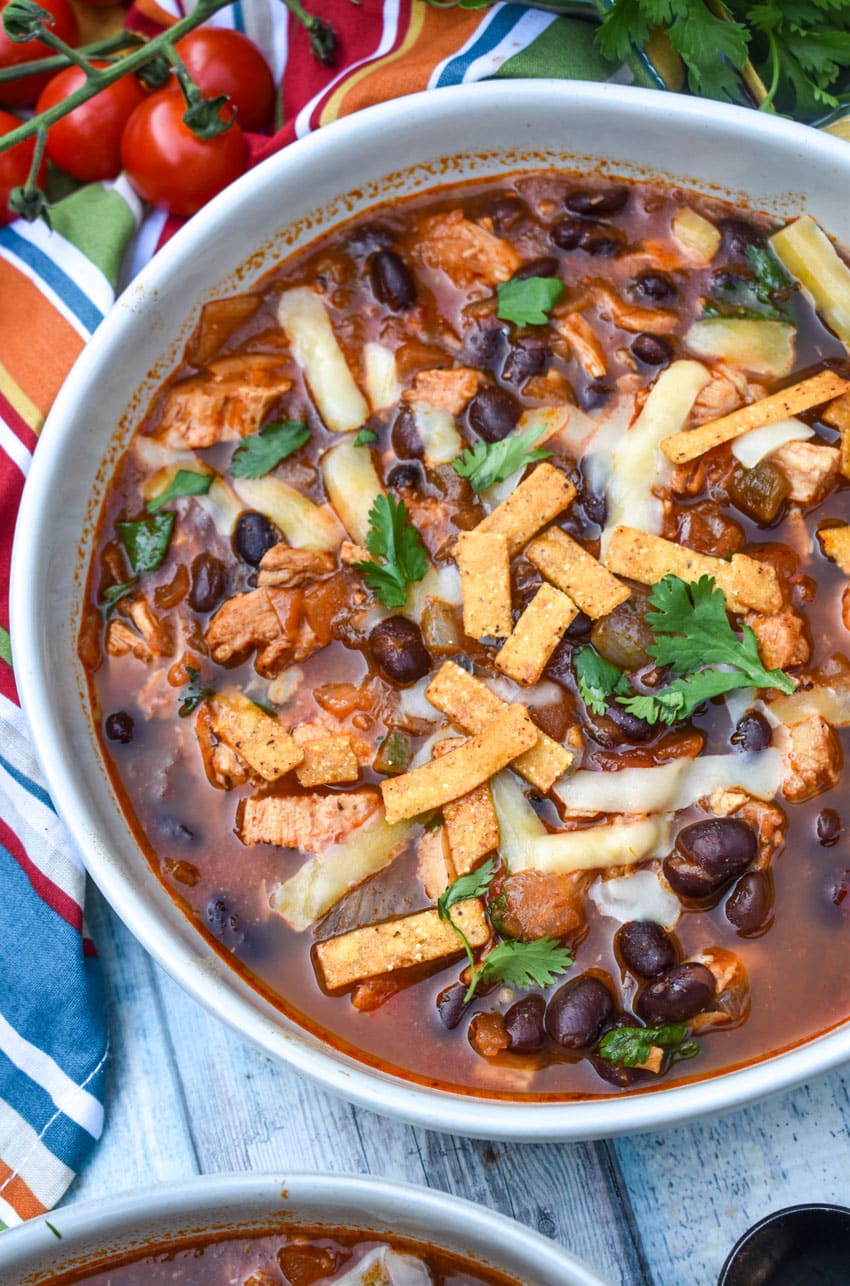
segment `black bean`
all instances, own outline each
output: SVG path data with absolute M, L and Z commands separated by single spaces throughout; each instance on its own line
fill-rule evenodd
M 559 264 L 557 258 L 550 256 L 543 256 L 523 263 L 518 270 L 514 273 L 513 280 L 523 280 L 533 277 L 553 278 L 557 276 Z
M 550 351 L 540 342 L 532 339 L 526 340 L 521 339 L 510 345 L 502 371 L 502 377 L 507 383 L 522 384 L 531 377 L 545 372 L 551 358 Z
M 372 291 L 377 299 L 395 312 L 405 311 L 412 307 L 415 301 L 416 292 L 414 280 L 409 269 L 402 258 L 395 251 L 384 249 L 376 252 L 369 261 L 369 269 Z
M 579 611 L 565 631 L 564 637 L 571 642 L 576 641 L 583 641 L 588 640 L 593 623 L 593 619 L 583 612 Z
M 819 844 L 824 847 L 832 847 L 837 843 L 841 835 L 842 825 L 840 815 L 833 809 L 825 808 L 819 812 L 816 821 L 816 832 Z
M 649 1024 L 683 1023 L 689 1020 L 707 1008 L 714 999 L 716 987 L 714 976 L 704 965 L 696 962 L 686 962 L 674 966 L 659 978 L 650 983 L 639 995 L 636 1008 L 640 1016 Z
M 658 302 L 672 299 L 677 293 L 676 286 L 666 274 L 651 271 L 647 271 L 640 274 L 635 281 L 635 290 L 642 297 Z
M 390 228 L 381 224 L 366 224 L 354 230 L 346 242 L 346 250 L 355 257 L 365 257 L 378 249 L 385 249 L 391 247 L 396 239 L 396 233 Z
M 578 395 L 581 408 L 587 411 L 592 411 L 598 409 L 606 403 L 614 390 L 609 386 L 593 380 L 580 388 Z
M 667 338 L 646 332 L 642 332 L 637 335 L 631 344 L 631 351 L 643 364 L 655 367 L 665 366 L 670 363 L 672 356 L 672 346 Z
M 717 225 L 718 229 L 721 233 L 723 249 L 731 258 L 745 260 L 748 246 L 759 247 L 764 245 L 765 238 L 763 233 L 752 224 L 743 220 L 732 218 L 727 218 L 719 221 Z
M 431 669 L 431 657 L 424 645 L 419 628 L 415 623 L 400 615 L 395 615 L 378 622 L 370 632 L 369 645 L 374 660 L 386 677 L 397 684 L 408 685 L 423 677 Z
M 703 898 L 714 895 L 745 871 L 756 855 L 757 845 L 755 832 L 745 823 L 735 818 L 715 818 L 687 825 L 677 836 L 675 853 L 665 860 L 664 871 L 666 878 L 676 892 L 688 897 Z
M 527 996 L 513 1004 L 504 1015 L 504 1025 L 510 1041 L 510 1049 L 515 1052 L 526 1053 L 537 1052 L 545 1042 L 544 1020 L 545 1004 L 543 997 L 537 993 Z
M 597 977 L 585 974 L 561 986 L 550 999 L 546 1010 L 545 1025 L 547 1033 L 559 1044 L 567 1048 L 576 1049 L 594 1045 L 603 1027 L 613 1014 L 615 1006 L 614 996 L 608 986 Z
M 208 927 L 218 936 L 223 936 L 228 929 L 235 930 L 238 924 L 238 918 L 224 897 L 215 897 L 208 902 L 205 911 L 205 917 Z
M 496 371 L 501 365 L 506 342 L 505 330 L 500 326 L 489 325 L 472 330 L 465 341 L 465 351 L 470 364 L 487 370 Z
M 419 491 L 423 489 L 425 481 L 424 473 L 421 465 L 413 460 L 404 463 L 395 465 L 390 471 L 386 479 L 387 485 L 398 490 L 405 489 Z
M 657 730 L 657 725 L 649 723 L 648 721 L 629 712 L 611 698 L 607 703 L 607 717 L 615 723 L 629 742 L 641 743 L 650 739 Z
M 483 438 L 490 443 L 504 439 L 515 429 L 521 414 L 521 408 L 516 398 L 508 391 L 498 386 L 488 386 L 481 389 L 474 397 L 468 406 L 468 418 L 470 426 Z
M 392 448 L 397 457 L 404 459 L 416 459 L 421 458 L 424 452 L 424 447 L 416 427 L 414 415 L 408 407 L 404 407 L 396 417 L 392 427 L 391 442 Z
M 844 914 L 850 914 L 850 868 L 838 866 L 834 869 L 826 881 L 825 891 L 828 900 Z
M 598 189 L 581 189 L 571 193 L 566 198 L 564 204 L 569 213 L 583 217 L 598 218 L 610 217 L 619 214 L 625 206 L 630 192 L 626 186 L 610 186 Z
M 247 511 L 240 514 L 233 537 L 233 547 L 237 556 L 250 565 L 258 566 L 266 552 L 281 540 L 280 532 L 265 515 L 254 511 Z
M 224 595 L 226 587 L 226 571 L 222 561 L 205 551 L 195 556 L 190 567 L 191 586 L 188 597 L 191 607 L 197 612 L 209 612 L 215 607 Z
M 744 752 L 754 752 L 763 750 L 770 746 L 772 737 L 771 725 L 765 716 L 756 710 L 748 710 L 737 723 L 730 738 L 731 744 L 735 746 Z
M 620 253 L 623 247 L 623 241 L 610 235 L 590 234 L 583 239 L 582 248 L 591 256 L 597 258 L 614 258 Z
M 126 744 L 132 741 L 134 732 L 134 721 L 131 715 L 125 711 L 119 711 L 111 714 L 105 719 L 105 731 L 108 739 L 122 744 Z
M 589 480 L 586 476 L 582 476 L 580 487 L 581 505 L 588 519 L 601 526 L 605 524 L 607 517 L 607 498 L 604 490 L 600 491 L 594 491 Z
M 762 871 L 751 871 L 742 876 L 729 895 L 724 908 L 726 917 L 733 926 L 742 934 L 752 934 L 763 928 L 770 912 L 772 897 L 769 877 Z
M 749 280 L 736 272 L 725 270 L 720 270 L 712 275 L 710 286 L 712 293 L 723 295 L 736 293 L 747 286 Z
M 550 234 L 552 241 L 563 250 L 570 251 L 581 247 L 587 232 L 587 225 L 578 219 L 564 218 L 554 224 Z
M 677 963 L 677 952 L 672 939 L 662 926 L 653 921 L 632 921 L 623 925 L 617 935 L 615 942 L 623 961 L 628 969 L 639 977 L 654 978 Z
M 628 1088 L 646 1079 L 646 1072 L 639 1068 L 627 1067 L 621 1064 L 612 1063 L 603 1058 L 593 1055 L 590 1060 L 598 1076 L 607 1082 L 619 1088 Z M 633 1018 L 630 1025 L 634 1025 Z
M 481 209 L 481 213 L 492 219 L 495 232 L 502 233 L 508 231 L 514 227 L 527 212 L 527 207 L 520 197 L 514 194 L 506 193 L 498 195 L 484 204 Z
M 456 983 L 442 990 L 437 996 L 436 1005 L 441 1020 L 447 1029 L 452 1030 L 457 1027 L 463 1017 L 467 1007 L 465 999 L 467 988 L 463 983 Z

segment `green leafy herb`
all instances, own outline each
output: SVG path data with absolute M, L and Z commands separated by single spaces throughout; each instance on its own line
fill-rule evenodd
M 516 433 L 496 442 L 479 441 L 471 448 L 466 448 L 462 454 L 453 461 L 453 468 L 460 477 L 468 479 L 473 490 L 477 493 L 481 493 L 494 484 L 505 480 L 515 473 L 524 468 L 530 463 L 550 457 L 552 453 L 534 446 L 543 430 L 535 429 L 524 433 Z
M 354 439 L 354 447 L 361 447 L 372 444 L 378 441 L 378 434 L 372 430 L 365 428 L 361 428 L 357 433 Z
M 610 1030 L 601 1039 L 598 1052 L 602 1058 L 611 1063 L 627 1067 L 634 1067 L 646 1062 L 653 1046 L 658 1046 L 670 1052 L 671 1061 L 675 1062 L 694 1057 L 702 1051 L 698 1043 L 688 1038 L 688 1029 L 680 1024 L 670 1024 L 656 1028 L 623 1027 Z
M 232 476 L 257 479 L 266 475 L 282 461 L 304 445 L 310 439 L 311 431 L 307 425 L 299 421 L 288 421 L 268 425 L 255 434 L 246 437 L 230 459 L 229 471 Z
M 458 878 L 446 888 L 437 903 L 439 918 L 448 923 L 453 923 L 448 913 L 450 908 L 463 900 L 483 896 L 491 883 L 496 867 L 496 861 L 491 857 L 479 867 L 465 875 Z
M 688 716 L 704 701 L 735 689 L 751 686 L 776 689 L 787 694 L 794 691 L 793 681 L 780 669 L 766 670 L 759 658 L 757 637 L 749 625 L 742 626 L 740 638 L 729 624 L 725 597 L 712 578 L 703 576 L 696 582 L 686 582 L 673 575 L 665 577 L 653 587 L 648 601 L 656 610 L 647 614 L 646 619 L 655 636 L 647 650 L 659 665 L 668 667 L 681 676 L 648 696 L 619 696 L 618 700 L 631 714 L 652 722 L 672 723 Z M 707 668 L 714 664 L 730 667 L 727 671 Z
M 497 286 L 498 305 L 497 314 L 499 319 L 512 322 L 519 326 L 543 324 L 547 321 L 549 312 L 563 295 L 565 286 L 560 278 L 531 277 L 523 279 L 514 279 Z
M 214 695 L 214 689 L 200 685 L 200 672 L 197 668 L 186 665 L 186 672 L 189 677 L 188 682 L 185 687 L 185 694 L 178 711 L 180 717 L 185 717 L 192 713 L 202 701 Z
M 251 702 L 265 713 L 273 717 L 277 717 L 278 711 L 277 707 L 274 703 L 264 696 L 258 694 L 250 697 Z M 208 690 L 205 695 L 212 695 L 212 692 Z
M 778 260 L 767 247 L 747 246 L 747 259 L 752 275 L 749 279 L 733 274 L 722 274 L 712 287 L 712 299 L 703 310 L 703 317 L 729 317 L 759 320 L 776 320 L 793 323 L 793 317 L 787 304 L 794 287 Z
M 426 832 L 431 833 L 441 828 L 443 824 L 443 818 L 441 813 L 437 810 L 424 824 L 424 828 Z
M 410 521 L 410 516 L 405 503 L 390 496 L 378 495 L 369 514 L 369 530 L 366 541 L 367 551 L 376 559 L 382 559 L 380 563 L 364 560 L 354 563 L 354 568 L 361 572 L 366 583 L 387 608 L 403 607 L 407 598 L 407 585 L 422 579 L 428 570 L 427 555 L 418 532 Z
M 465 998 L 469 1000 L 479 983 L 499 980 L 519 988 L 535 985 L 543 987 L 551 985 L 559 975 L 571 967 L 575 961 L 572 952 L 552 938 L 541 938 L 525 942 L 513 939 L 503 941 L 491 951 L 479 968 L 475 971 Z
M 587 707 L 596 715 L 605 715 L 607 707 L 607 698 L 613 695 L 631 695 L 631 687 L 625 675 L 615 666 L 604 658 L 592 646 L 583 646 L 575 651 L 572 659 L 579 692 Z
M 202 474 L 194 471 L 179 469 L 166 489 L 152 500 L 148 502 L 147 509 L 149 513 L 156 513 L 167 503 L 183 496 L 201 495 L 207 494 L 214 479 L 215 474 L 209 473 Z
M 158 569 L 164 560 L 170 540 L 175 520 L 175 514 L 170 512 L 135 521 L 118 522 L 116 526 L 119 536 L 126 549 L 132 569 L 137 577 L 148 574 Z
M 98 606 L 105 619 L 110 617 L 118 602 L 136 586 L 138 578 L 134 577 L 126 582 L 110 586 L 106 589 Z

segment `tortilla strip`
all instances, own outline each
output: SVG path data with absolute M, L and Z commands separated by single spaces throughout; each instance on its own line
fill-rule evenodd
M 302 762 L 304 754 L 285 727 L 280 722 L 263 711 L 250 700 L 241 696 L 226 697 L 220 696 L 209 702 L 212 729 L 216 737 L 236 752 L 252 771 L 269 783 L 275 781 Z
M 500 831 L 489 783 L 485 783 L 459 799 L 446 804 L 442 809 L 451 862 L 456 876 L 464 875 L 476 867 L 484 857 L 499 846 Z M 434 758 L 440 757 L 457 746 L 457 739 L 449 739 L 434 746 Z
M 314 962 L 323 985 L 327 991 L 337 991 L 368 978 L 423 964 L 461 953 L 463 949 L 459 936 L 450 925 L 441 919 L 435 907 L 420 912 L 356 929 L 318 943 L 314 948 Z M 460 928 L 473 948 L 483 946 L 491 936 L 482 901 L 476 898 L 457 903 L 449 912 L 453 922 Z
M 299 744 L 305 758 L 296 771 L 296 777 L 301 785 L 306 787 L 355 781 L 359 778 L 360 766 L 348 735 L 340 734 L 330 734 L 324 737 L 304 741 Z
M 825 555 L 838 565 L 845 574 L 850 575 L 850 526 L 843 525 L 835 527 L 823 528 L 817 533 L 820 544 Z
M 668 458 L 676 464 L 688 462 L 704 453 L 753 429 L 790 417 L 811 409 L 850 390 L 850 382 L 829 369 L 818 374 L 693 429 L 681 431 L 663 440 L 660 446 Z
M 488 724 L 482 732 L 464 742 L 460 747 L 409 772 L 381 782 L 387 822 L 391 824 L 402 819 L 415 817 L 466 795 L 536 743 L 538 732 L 524 707 L 512 704 Z
M 484 683 L 452 661 L 446 661 L 431 681 L 426 691 L 427 698 L 434 706 L 465 731 L 478 734 L 496 717 L 509 706 Z M 531 784 L 544 793 L 548 792 L 556 781 L 567 771 L 574 758 L 574 753 L 538 729 L 537 744 L 512 762 L 511 767 Z
M 499 532 L 487 533 L 477 529 L 463 533 L 457 540 L 454 553 L 460 572 L 463 603 L 463 619 L 464 631 L 469 637 L 479 639 L 485 637 L 508 638 L 512 629 L 510 563 L 507 537 Z
M 839 430 L 841 434 L 840 445 L 840 472 L 845 478 L 850 478 L 850 392 L 843 394 L 829 404 L 821 417 L 826 424 Z
M 558 528 L 551 528 L 531 542 L 525 549 L 525 557 L 535 565 L 544 577 L 575 602 L 579 609 L 595 620 L 606 615 L 631 596 L 631 591 L 619 581 L 595 558 L 567 534 Z
M 618 526 L 612 535 L 606 559 L 608 567 L 618 574 L 651 586 L 667 575 L 672 574 L 686 581 L 695 581 L 704 576 L 710 576 L 724 593 L 731 611 L 741 612 L 751 609 L 770 614 L 780 610 L 783 600 L 777 573 L 773 567 L 741 554 L 734 555 L 730 561 L 698 553 L 674 542 L 625 526 Z
M 509 555 L 515 555 L 543 527 L 569 506 L 576 493 L 573 485 L 562 471 L 543 461 L 516 488 L 506 500 L 495 508 L 475 529 L 479 533 L 499 532 L 507 536 Z
M 519 618 L 510 636 L 500 650 L 495 659 L 496 668 L 519 684 L 532 685 L 539 680 L 545 667 L 569 625 L 579 612 L 573 600 L 550 584 L 543 582 Z

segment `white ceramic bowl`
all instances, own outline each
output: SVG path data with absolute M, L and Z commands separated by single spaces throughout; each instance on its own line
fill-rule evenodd
M 465 1200 L 431 1189 L 353 1176 L 302 1174 L 220 1175 L 141 1190 L 105 1201 L 85 1203 L 51 1212 L 48 1223 L 43 1217 L 0 1234 L 0 1281 L 12 1286 L 37 1286 L 59 1273 L 90 1264 L 100 1258 L 136 1251 L 159 1242 L 226 1232 L 238 1236 L 290 1224 L 346 1228 L 413 1238 L 516 1276 L 523 1286 L 605 1286 L 603 1281 L 560 1246 L 510 1219 Z
M 393 197 L 462 179 L 551 166 L 674 182 L 787 216 L 806 209 L 850 245 L 850 146 L 811 129 L 751 111 L 651 91 L 555 81 L 522 81 L 473 85 L 405 98 L 352 116 L 293 145 L 238 181 L 188 224 L 124 293 L 76 364 L 50 413 L 25 491 L 14 554 L 11 613 L 16 676 L 54 799 L 99 887 L 141 942 L 190 993 L 260 1047 L 355 1102 L 429 1127 L 493 1138 L 578 1139 L 651 1128 L 741 1104 L 798 1083 L 850 1058 L 850 1025 L 756 1065 L 682 1087 L 582 1103 L 528 1104 L 495 1101 L 424 1088 L 358 1064 L 289 1023 L 217 957 L 156 879 L 125 823 L 86 712 L 84 679 L 75 653 L 81 592 L 104 487 L 142 409 L 179 354 L 205 299 L 240 288 L 338 220 Z

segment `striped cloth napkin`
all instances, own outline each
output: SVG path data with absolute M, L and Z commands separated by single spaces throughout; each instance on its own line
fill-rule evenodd
M 85 873 L 44 788 L 16 694 L 8 629 L 8 579 L 14 522 L 28 465 L 42 424 L 66 372 L 111 305 L 117 289 L 147 262 L 177 225 L 160 212 L 145 210 L 124 179 L 79 189 L 54 209 L 54 230 L 20 221 L 0 230 L 0 899 L 6 911 L 0 942 L 0 1229 L 43 1212 L 58 1202 L 101 1134 L 109 1048 L 101 972 L 84 920 Z M 502 2 L 488 9 L 434 8 L 420 0 L 329 0 L 311 6 L 332 20 L 341 39 L 336 68 L 324 69 L 310 56 L 306 34 L 277 0 L 246 0 L 216 14 L 212 23 L 242 29 L 262 47 L 282 88 L 283 128 L 275 137 L 250 137 L 253 163 L 323 124 L 377 102 L 417 91 L 494 77 L 556 77 L 633 80 L 636 71 L 610 67 L 596 52 L 591 24 Z M 133 25 L 148 32 L 173 22 L 191 7 L 177 0 L 143 0 L 129 15 Z

